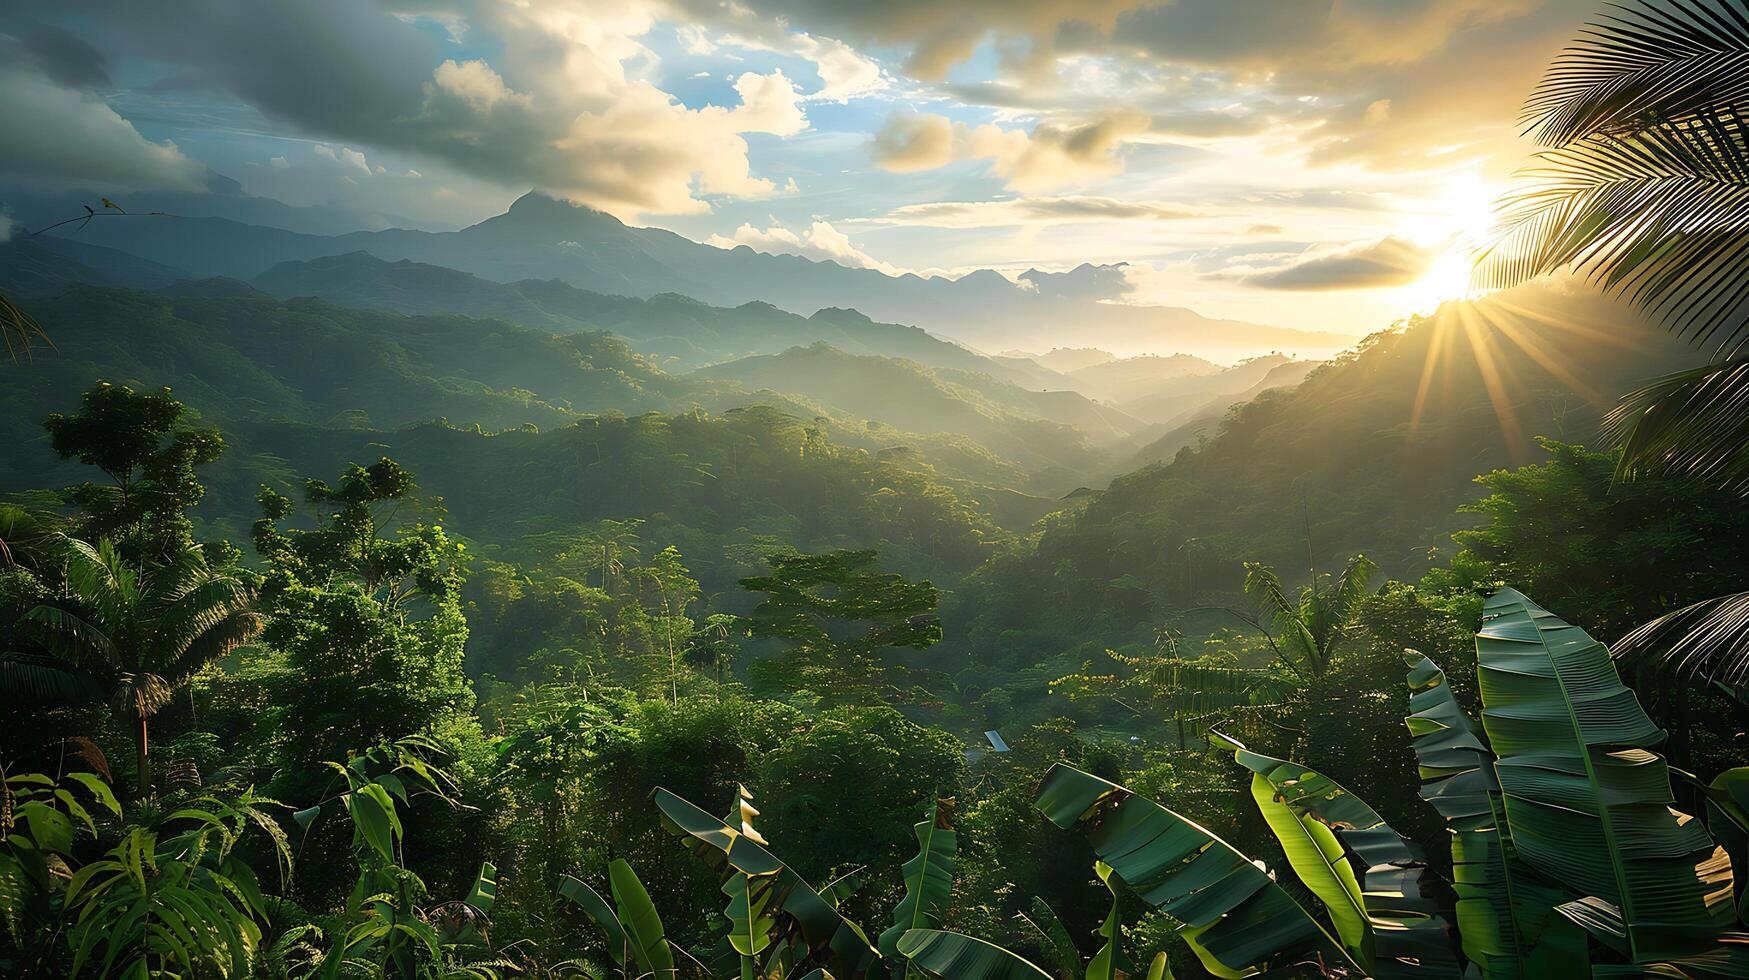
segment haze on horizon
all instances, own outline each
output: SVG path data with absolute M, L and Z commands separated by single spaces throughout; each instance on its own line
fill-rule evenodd
M 1082 263 L 1128 263 L 1104 300 L 1184 306 L 1209 316 L 1358 336 L 1462 293 L 1469 272 L 1460 250 L 1485 232 L 1488 201 L 1528 152 L 1514 125 L 1519 102 L 1592 5 L 1574 0 L 1366 0 L 1287 5 L 1254 0 L 839 4 L 808 0 L 570 2 L 265 0 L 31 5 L 6 0 L 0 35 L 0 121 L 21 138 L 0 155 L 0 181 L 12 188 L 203 191 L 221 174 L 248 194 L 355 213 L 358 227 L 455 228 L 500 212 L 529 187 L 720 246 L 793 253 L 896 274 L 1070 269 Z

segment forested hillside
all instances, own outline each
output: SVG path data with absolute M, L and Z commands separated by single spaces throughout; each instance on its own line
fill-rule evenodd
M 41 980 L 1745 980 L 1749 974 L 1749 222 L 1749 0 L 1625 0 L 1581 28 L 1562 3 L 1064 4 L 572 3 L 476 0 L 461 4 L 15 4 L 0 31 L 0 732 L 0 979 Z

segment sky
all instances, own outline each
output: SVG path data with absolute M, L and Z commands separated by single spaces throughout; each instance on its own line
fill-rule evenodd
M 1 177 L 80 187 L 201 190 L 219 173 L 256 195 L 356 211 L 362 227 L 456 228 L 500 212 L 531 187 L 723 247 L 739 244 L 899 273 L 956 274 L 1126 262 L 1111 301 L 1187 306 L 1207 315 L 1360 335 L 1464 292 L 1464 249 L 1487 236 L 1489 204 L 1534 149 L 1519 135 L 1518 110 L 1550 60 L 1603 6 L 1601 0 L 432 0 L 67 0 L 54 4 L 0 0 Z

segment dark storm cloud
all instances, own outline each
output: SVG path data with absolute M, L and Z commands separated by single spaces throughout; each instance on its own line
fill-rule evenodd
M 70 32 L 56 27 L 45 27 L 30 33 L 19 43 L 17 53 L 26 58 L 51 80 L 62 87 L 85 88 L 109 85 L 111 80 L 106 58 L 90 43 Z

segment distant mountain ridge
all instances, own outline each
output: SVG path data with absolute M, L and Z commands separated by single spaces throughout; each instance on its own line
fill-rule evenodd
M 91 223 L 76 232 L 78 240 L 114 248 L 208 276 L 252 279 L 280 263 L 362 251 L 390 261 L 405 259 L 456 269 L 499 282 L 552 278 L 589 291 L 640 298 L 675 292 L 711 305 L 733 307 L 759 300 L 805 316 L 823 308 L 856 308 L 876 320 L 912 324 L 954 340 L 987 349 L 1079 343 L 1231 360 L 1272 349 L 1318 354 L 1349 346 L 1353 337 L 1209 318 L 1181 308 L 1091 301 L 1080 294 L 1023 287 L 986 268 L 955 279 L 898 276 L 790 255 L 760 253 L 743 245 L 726 251 L 662 229 L 630 227 L 607 214 L 532 192 L 518 199 L 505 213 L 452 233 L 396 229 L 321 236 L 215 217 L 160 217 Z
M 1010 376 L 1008 366 L 914 327 L 876 322 L 856 310 L 823 308 L 807 318 L 758 301 L 727 309 L 669 292 L 641 299 L 582 290 L 558 279 L 498 282 L 461 271 L 409 260 L 387 261 L 363 251 L 278 264 L 253 279 L 254 285 L 278 297 L 313 296 L 342 306 L 391 310 L 414 315 L 449 314 L 501 318 L 561 332 L 608 329 L 673 369 L 684 370 L 755 354 L 775 353 L 821 341 L 849 353 L 905 357 L 926 365 Z

